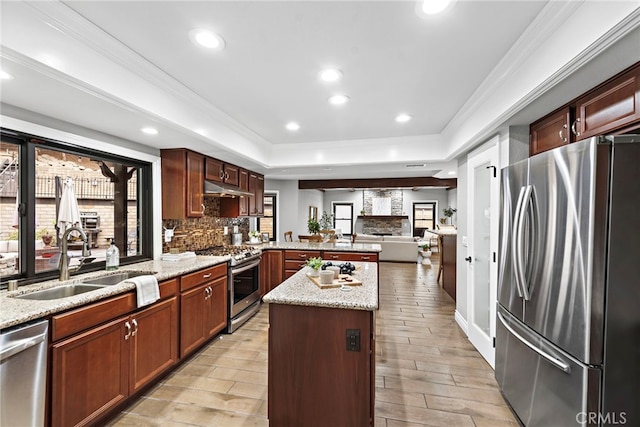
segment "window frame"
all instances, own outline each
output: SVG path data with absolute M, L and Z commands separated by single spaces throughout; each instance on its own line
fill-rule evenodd
M 430 230 L 435 230 L 436 225 L 436 221 L 438 202 L 436 201 L 413 201 L 412 204 L 412 221 L 413 237 L 422 237 L 425 229 Z M 432 223 L 432 228 L 418 227 L 417 228 L 416 221 L 418 221 L 416 213 L 416 207 L 419 205 L 431 205 L 432 207 L 433 213 L 431 221 Z M 420 219 L 421 222 L 425 220 Z M 418 234 L 418 229 L 420 231 Z
M 3 276 L 3 282 L 10 279 L 20 279 L 20 285 L 56 278 L 59 273 L 56 269 L 36 273 L 35 268 L 36 251 L 35 246 L 36 227 L 27 225 L 36 223 L 36 148 L 52 149 L 74 155 L 89 157 L 93 160 L 122 163 L 138 169 L 137 206 L 141 251 L 138 255 L 121 256 L 119 264 L 124 265 L 153 259 L 154 249 L 153 231 L 154 227 L 153 178 L 153 166 L 152 162 L 122 156 L 60 140 L 5 128 L 0 128 L 0 134 L 3 141 L 18 144 L 19 180 L 19 192 L 20 210 L 24 213 L 18 217 L 19 231 L 18 235 L 20 255 L 20 267 L 16 274 Z M 84 266 L 78 273 L 79 274 L 105 269 L 105 261 L 98 261 Z M 140 210 L 140 206 L 146 206 L 146 209 Z M 2 289 L 7 286 L 3 283 Z
M 261 232 L 261 222 L 262 218 L 266 217 L 267 218 L 271 218 L 272 224 L 272 234 L 269 239 L 269 241 L 276 241 L 278 236 L 277 227 L 277 193 L 265 192 L 263 198 L 271 197 L 272 201 L 272 215 L 268 217 L 265 213 L 262 217 L 258 217 L 257 224 L 257 230 Z M 264 211 L 266 212 L 266 208 Z
M 354 203 L 346 201 L 344 202 L 332 202 L 333 227 L 335 229 L 336 220 L 340 219 L 341 220 L 345 220 L 348 218 L 337 218 L 336 211 L 336 206 L 348 206 L 350 209 L 350 218 L 351 232 L 349 233 L 342 232 L 343 236 L 352 236 L 354 233 L 355 222 L 354 215 Z

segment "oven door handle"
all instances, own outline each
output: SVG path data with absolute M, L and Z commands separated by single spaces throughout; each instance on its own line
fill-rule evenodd
M 231 268 L 231 274 L 234 275 L 253 268 L 260 265 L 261 259 L 259 256 L 257 259 L 247 264 L 240 265 L 235 268 Z

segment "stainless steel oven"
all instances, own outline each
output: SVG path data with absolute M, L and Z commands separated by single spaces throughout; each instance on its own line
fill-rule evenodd
M 261 255 L 256 255 L 249 258 L 229 267 L 228 272 L 229 302 L 229 311 L 228 332 L 231 333 L 245 322 L 259 310 L 260 300 L 260 269 Z

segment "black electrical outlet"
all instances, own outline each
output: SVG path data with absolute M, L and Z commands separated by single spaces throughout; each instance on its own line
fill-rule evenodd
M 353 351 L 360 352 L 360 329 L 346 329 L 346 351 Z

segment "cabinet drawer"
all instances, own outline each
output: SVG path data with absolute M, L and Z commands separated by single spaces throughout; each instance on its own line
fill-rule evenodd
M 178 279 L 176 278 L 160 283 L 159 284 L 160 300 L 177 294 L 178 286 Z
M 181 292 L 195 287 L 201 284 L 209 282 L 218 278 L 223 277 L 227 275 L 227 264 L 221 264 L 216 266 L 205 269 L 192 273 L 182 276 L 180 286 Z
M 342 252 L 331 252 L 325 251 L 322 258 L 327 261 L 337 260 L 344 261 L 351 261 L 374 262 L 378 261 L 378 253 L 364 253 Z
M 52 341 L 56 341 L 115 318 L 119 316 L 125 315 L 136 309 L 137 305 L 135 292 L 128 292 L 128 293 L 83 307 L 58 315 L 52 316 Z
M 292 270 L 296 271 L 304 267 L 306 264 L 305 260 L 285 260 L 285 270 Z
M 320 257 L 321 255 L 320 251 L 301 251 L 289 250 L 285 250 L 285 260 L 306 260 L 313 257 Z

